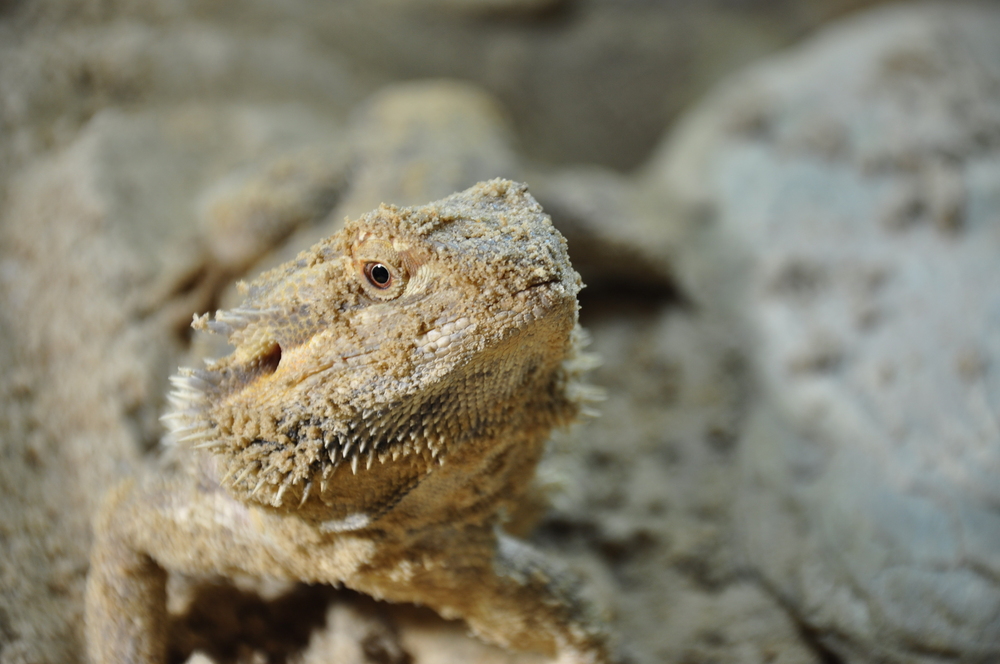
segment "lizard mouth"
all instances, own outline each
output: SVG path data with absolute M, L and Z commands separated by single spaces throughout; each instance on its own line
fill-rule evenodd
M 532 283 L 523 288 L 519 290 L 514 292 L 514 295 L 517 295 L 537 289 L 559 283 L 560 279 L 548 279 L 548 280 Z

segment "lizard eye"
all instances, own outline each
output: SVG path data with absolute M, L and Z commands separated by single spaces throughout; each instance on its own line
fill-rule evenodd
M 393 284 L 393 277 L 392 273 L 388 267 L 382 263 L 374 262 L 365 263 L 364 270 L 364 274 L 371 285 L 379 289 L 387 289 Z
M 399 251 L 389 240 L 378 238 L 366 238 L 358 241 L 350 250 L 357 281 L 364 293 L 369 297 L 377 301 L 384 302 L 395 299 L 404 293 L 412 270 L 412 263 L 406 251 Z

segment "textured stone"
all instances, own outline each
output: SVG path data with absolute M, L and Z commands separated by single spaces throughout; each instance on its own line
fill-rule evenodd
M 351 186 L 337 212 L 338 221 L 345 216 L 353 218 L 383 203 L 405 206 L 418 204 L 444 196 L 490 178 L 516 176 L 518 163 L 504 114 L 491 96 L 474 86 L 454 81 L 441 80 L 404 83 L 389 86 L 375 95 L 354 112 L 351 133 L 353 156 Z
M 926 5 L 879 10 L 830 29 L 793 51 L 750 69 L 717 90 L 678 130 L 646 173 L 647 183 L 689 212 L 691 251 L 680 260 L 686 284 L 698 303 L 742 329 L 755 372 L 754 401 L 742 445 L 743 482 L 737 523 L 747 555 L 764 580 L 824 642 L 852 662 L 987 661 L 1000 656 L 1000 333 L 1000 45 L 1000 11 L 986 7 Z
M 5 457 L 0 518 L 4 532 L 0 569 L 0 661 L 70 661 L 79 656 L 82 591 L 89 546 L 89 514 L 112 480 L 139 464 L 142 453 L 158 443 L 164 379 L 177 363 L 181 337 L 193 311 L 207 307 L 225 273 L 212 259 L 195 214 L 194 200 L 203 183 L 222 176 L 246 160 L 261 157 L 319 131 L 324 121 L 288 107 L 215 106 L 193 104 L 131 112 L 110 109 L 97 114 L 68 146 L 25 167 L 11 183 L 0 216 L 0 297 L 4 301 L 0 325 L 4 350 L 14 356 L 4 360 L 2 448 Z

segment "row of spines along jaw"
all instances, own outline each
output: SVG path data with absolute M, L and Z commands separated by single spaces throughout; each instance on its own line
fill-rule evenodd
M 323 446 L 327 456 L 319 473 L 324 484 L 328 476 L 342 463 L 349 463 L 353 473 L 357 474 L 360 469 L 370 470 L 377 459 L 382 464 L 415 454 L 425 457 L 429 469 L 433 463 L 443 464 L 443 437 L 420 435 L 416 430 L 400 425 L 399 418 L 391 419 L 385 417 L 388 411 L 377 409 L 363 409 L 360 420 L 366 423 L 374 422 L 375 426 L 360 427 L 347 435 L 334 437 Z M 208 419 L 209 393 L 220 384 L 221 377 L 213 372 L 183 368 L 169 379 L 173 388 L 168 397 L 172 410 L 161 418 L 170 430 L 172 441 L 196 449 L 220 452 L 230 446 L 230 442 L 219 437 L 217 429 Z M 234 488 L 249 477 L 256 477 L 256 482 L 248 497 L 253 499 L 265 486 L 279 482 L 269 482 L 278 471 L 275 463 L 268 463 L 265 469 L 263 461 L 253 461 L 242 468 L 236 465 L 219 481 Z M 276 507 L 281 506 L 285 493 L 296 484 L 304 484 L 300 505 L 308 498 L 312 483 L 311 479 L 303 480 L 288 476 L 280 485 L 270 503 Z M 380 436 L 392 425 L 396 427 L 386 439 L 395 441 L 388 446 L 379 442 Z M 430 427 L 438 423 L 436 418 L 423 424 Z

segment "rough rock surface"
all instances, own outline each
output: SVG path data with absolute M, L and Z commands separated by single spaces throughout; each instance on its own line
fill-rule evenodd
M 753 363 L 754 401 L 741 445 L 743 474 L 737 521 L 743 549 L 764 580 L 824 642 L 849 661 L 992 661 L 1000 656 L 1000 298 L 1000 10 L 951 4 L 881 10 L 833 28 L 788 54 L 752 68 L 722 87 L 689 117 L 646 174 L 663 195 L 690 211 L 693 248 L 681 269 L 696 300 L 742 326 Z
M 351 187 L 337 210 L 337 222 L 346 216 L 353 218 L 385 202 L 400 206 L 418 205 L 466 188 L 478 182 L 499 176 L 510 177 L 518 172 L 518 159 L 514 152 L 511 133 L 503 112 L 493 98 L 475 86 L 443 80 L 398 84 L 379 92 L 354 111 L 351 126 L 351 143 L 353 151 Z
M 0 126 L 11 133 L 0 147 L 0 166 L 8 149 L 26 156 L 65 142 L 93 112 L 109 105 L 135 105 L 187 99 L 292 99 L 315 102 L 341 114 L 387 81 L 447 77 L 474 82 L 498 97 L 511 114 L 527 155 L 553 162 L 597 162 L 625 169 L 641 162 L 666 123 L 724 73 L 791 41 L 840 13 L 887 0 L 705 0 L 701 2 L 623 2 L 616 0 L 342 0 L 335 2 L 248 0 L 237 6 L 205 0 L 36 0 L 0 3 Z M 543 12 L 505 11 L 549 7 Z
M 6 424 L 27 429 L 4 435 L 5 470 L 3 522 L 10 536 L 3 539 L 5 579 L 0 605 L 3 661 L 69 661 L 78 649 L 81 593 L 89 543 L 89 516 L 109 482 L 129 471 L 159 439 L 163 381 L 176 365 L 176 355 L 192 310 L 205 308 L 226 276 L 225 267 L 213 260 L 195 215 L 195 200 L 203 181 L 224 174 L 246 160 L 266 159 L 268 154 L 332 132 L 329 122 L 294 108 L 184 106 L 136 113 L 110 110 L 98 114 L 70 147 L 25 169 L 12 183 L 0 226 L 0 288 L 3 294 L 3 326 L 9 333 L 10 370 L 3 369 L 13 398 L 4 401 Z M 38 571 L 32 566 L 38 559 L 52 562 Z

